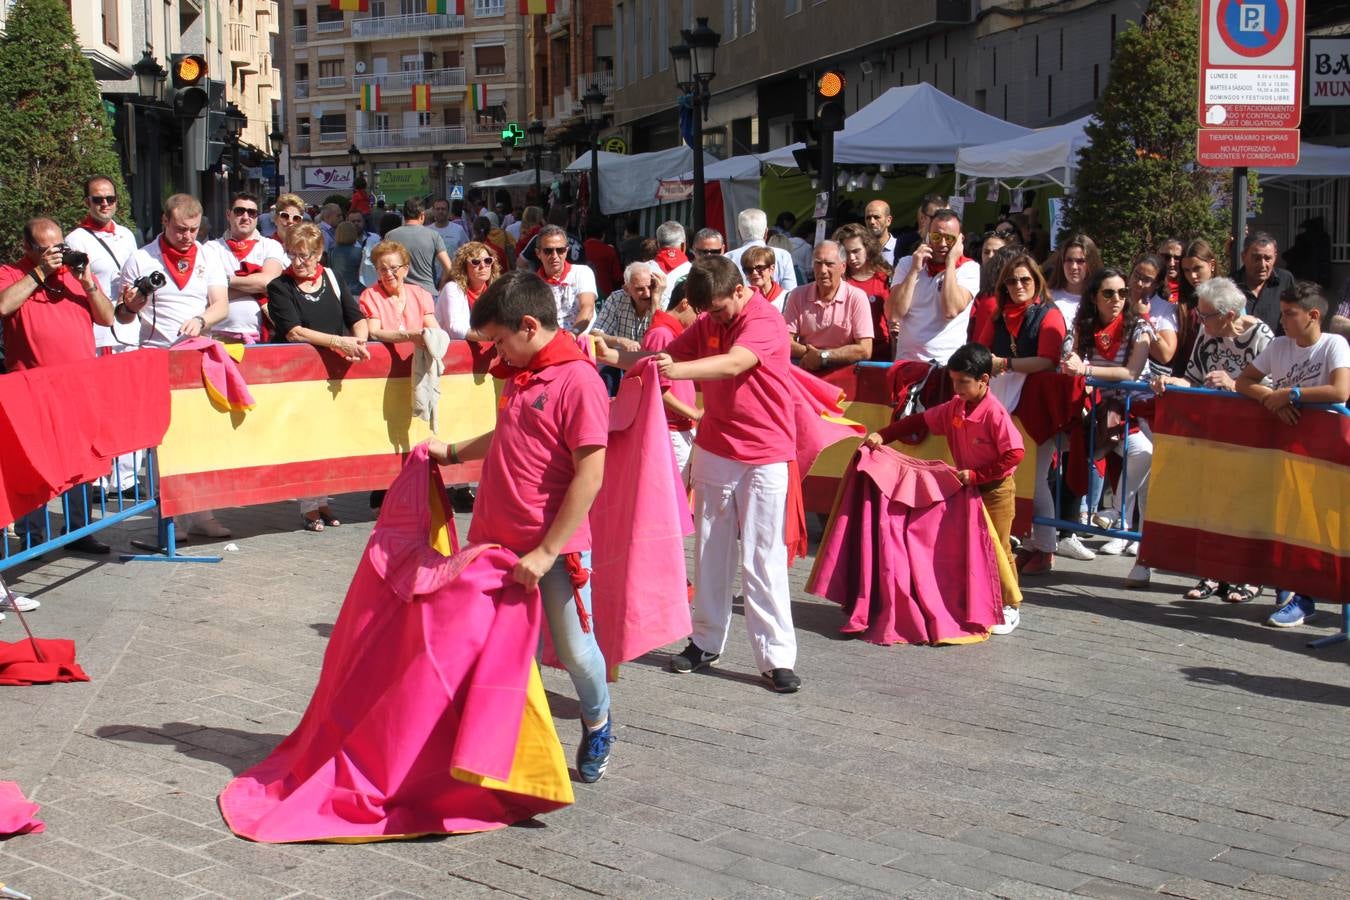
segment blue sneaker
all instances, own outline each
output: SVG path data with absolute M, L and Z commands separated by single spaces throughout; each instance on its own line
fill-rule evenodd
M 576 768 L 579 778 L 585 783 L 595 783 L 601 779 L 609 763 L 611 748 L 614 738 L 612 731 L 612 717 L 596 729 L 587 730 L 583 722 L 583 735 L 577 751 L 576 760 Z
M 1276 627 L 1286 628 L 1299 626 L 1316 615 L 1315 605 L 1313 600 L 1301 594 L 1294 594 L 1292 598 L 1268 617 L 1267 624 Z

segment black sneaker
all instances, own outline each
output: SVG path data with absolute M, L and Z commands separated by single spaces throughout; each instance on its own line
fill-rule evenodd
M 470 486 L 462 486 L 451 489 L 451 502 L 454 512 L 467 514 L 473 512 L 476 498 L 476 490 Z
M 720 654 L 706 652 L 700 649 L 691 639 L 685 649 L 679 653 L 670 657 L 669 667 L 672 672 L 683 674 L 695 672 L 708 667 L 720 658 Z
M 761 675 L 772 690 L 778 693 L 792 693 L 799 690 L 802 680 L 789 668 L 777 668 Z

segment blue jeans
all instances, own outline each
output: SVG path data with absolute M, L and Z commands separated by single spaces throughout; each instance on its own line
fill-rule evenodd
M 539 586 L 544 612 L 557 656 L 571 678 L 579 700 L 583 724 L 594 725 L 608 717 L 610 700 L 606 676 L 606 664 L 595 638 L 593 619 L 591 631 L 582 630 L 576 606 L 576 597 L 564 559 L 560 557 L 549 571 L 540 579 Z M 591 608 L 589 582 L 578 591 L 589 618 Z M 581 564 L 590 569 L 591 552 L 581 553 Z

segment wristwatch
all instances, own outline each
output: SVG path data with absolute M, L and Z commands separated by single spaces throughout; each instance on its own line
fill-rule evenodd
M 1296 408 L 1301 406 L 1301 388 L 1297 386 L 1290 388 L 1289 398 L 1291 405 Z
M 819 355 L 822 366 L 828 366 L 830 358 L 830 350 L 822 350 Z

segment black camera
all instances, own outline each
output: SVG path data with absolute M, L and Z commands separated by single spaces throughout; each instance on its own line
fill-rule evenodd
M 88 254 L 68 247 L 66 244 L 62 243 L 60 247 L 62 255 L 62 262 L 64 266 L 76 271 L 81 271 L 87 268 L 90 260 Z
M 134 288 L 143 296 L 147 298 L 166 283 L 166 279 L 164 273 L 153 271 L 134 281 Z

